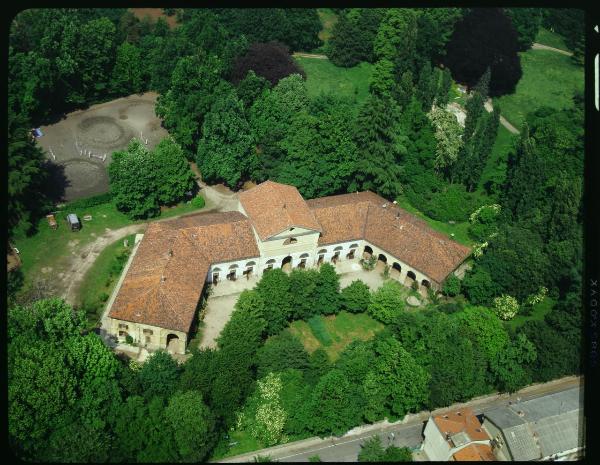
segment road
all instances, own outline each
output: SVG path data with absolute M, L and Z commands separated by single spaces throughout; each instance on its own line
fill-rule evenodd
M 318 455 L 322 461 L 356 462 L 362 442 L 376 434 L 381 436 L 383 446 L 392 445 L 403 447 L 418 448 L 422 440 L 422 432 L 424 428 L 424 422 L 429 418 L 430 414 L 436 415 L 453 410 L 468 407 L 472 408 L 477 415 L 506 404 L 510 401 L 515 402 L 519 396 L 522 401 L 558 392 L 582 385 L 583 378 L 573 376 L 546 383 L 529 386 L 512 395 L 504 394 L 495 394 L 478 398 L 463 404 L 455 404 L 451 407 L 434 410 L 433 412 L 425 411 L 412 415 L 407 415 L 403 421 L 392 424 L 383 422 L 356 428 L 340 438 L 312 438 L 220 460 L 221 463 L 251 462 L 256 455 L 269 456 L 274 461 L 288 462 L 307 461 L 310 457 Z M 394 434 L 393 440 L 390 433 Z

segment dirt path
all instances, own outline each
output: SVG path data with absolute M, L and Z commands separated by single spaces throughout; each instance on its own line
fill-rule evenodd
M 62 286 L 65 290 L 62 296 L 69 304 L 74 305 L 76 304 L 77 291 L 87 271 L 91 268 L 99 254 L 104 250 L 104 248 L 118 240 L 131 234 L 142 232 L 146 228 L 147 223 L 128 226 L 113 230 L 108 229 L 104 234 L 91 243 L 87 245 L 80 250 L 73 256 L 69 267 L 62 277 Z
M 532 49 L 543 50 L 548 50 L 563 54 L 568 56 L 572 56 L 574 54 L 571 52 L 567 51 L 549 46 L 537 43 L 533 43 L 532 48 Z
M 502 116 L 500 116 L 500 124 L 501 124 L 508 130 L 512 133 L 515 134 L 519 134 L 519 130 L 517 129 Z M 493 107 L 491 101 L 491 99 L 488 99 L 484 104 L 485 109 L 489 112 L 493 112 Z
M 319 54 L 312 54 L 299 52 L 295 52 L 294 51 L 293 56 L 299 57 L 310 58 L 323 59 L 327 59 L 329 58 L 325 55 Z

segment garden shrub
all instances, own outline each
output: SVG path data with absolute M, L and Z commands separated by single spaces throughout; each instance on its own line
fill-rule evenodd
M 199 195 L 198 194 L 191 202 L 192 206 L 196 208 L 203 208 L 205 205 L 205 201 L 203 197 Z
M 442 191 L 432 194 L 430 200 L 424 207 L 424 213 L 436 220 L 441 221 L 450 221 L 463 222 L 468 220 L 469 216 L 477 207 L 480 202 L 478 199 L 478 195 L 467 192 L 465 186 L 461 184 L 452 184 Z
M 442 291 L 445 295 L 453 297 L 459 294 L 461 289 L 461 282 L 459 278 L 455 274 L 451 274 L 446 280 L 443 286 Z

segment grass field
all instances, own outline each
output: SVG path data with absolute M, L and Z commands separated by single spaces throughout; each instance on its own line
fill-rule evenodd
M 363 101 L 368 97 L 369 82 L 372 72 L 373 65 L 369 63 L 364 62 L 352 68 L 344 68 L 333 65 L 330 60 L 300 57 L 295 57 L 295 59 L 301 66 L 305 70 L 307 78 L 306 83 L 308 91 L 310 97 L 313 98 L 323 93 L 339 96 L 343 96 L 355 99 L 358 104 Z
M 522 315 L 518 315 L 509 321 L 505 322 L 505 325 L 509 328 L 513 329 L 517 329 L 528 321 L 543 320 L 546 315 L 550 312 L 556 303 L 557 302 L 549 297 L 546 297 L 543 301 L 533 306 L 531 314 L 526 316 Z
M 544 28 L 540 27 L 540 28 L 534 42 L 567 51 L 571 51 L 566 45 L 563 38 L 559 35 L 548 30 Z
M 584 85 L 584 77 L 583 68 L 573 64 L 570 57 L 559 53 L 547 50 L 530 50 L 524 53 L 520 53 L 523 76 L 517 85 L 515 93 L 494 99 L 494 104 L 499 103 L 502 115 L 517 128 L 521 128 L 527 114 L 543 106 L 547 106 L 557 109 L 573 107 L 572 97 L 576 91 L 583 91 Z
M 514 142 L 518 139 L 518 135 L 514 135 L 507 130 L 504 126 L 499 125 L 497 137 L 489 157 L 483 171 L 478 187 L 479 192 L 484 192 L 484 187 L 487 182 L 492 180 L 497 183 L 501 183 L 505 180 L 506 176 L 507 163 L 508 155 L 514 146 Z
M 109 297 L 118 279 L 130 253 L 134 245 L 135 233 L 123 239 L 120 239 L 105 248 L 99 255 L 92 266 L 85 275 L 81 284 L 78 290 L 77 304 L 85 309 L 90 327 L 94 327 L 100 318 L 105 304 Z M 128 246 L 124 247 L 124 240 L 127 240 Z
M 398 206 L 402 208 L 424 220 L 433 229 L 439 232 L 446 234 L 448 238 L 467 246 L 472 246 L 474 243 L 468 235 L 468 230 L 469 222 L 463 222 L 452 224 L 432 219 L 427 216 L 411 205 L 409 200 L 402 196 L 397 197 Z M 454 236 L 450 236 L 453 232 Z
M 373 337 L 375 333 L 383 329 L 384 325 L 378 322 L 365 313 L 352 314 L 344 311 L 337 315 L 313 317 L 315 321 L 310 324 L 304 321 L 294 321 L 287 330 L 299 338 L 308 352 L 311 353 L 319 348 L 323 348 L 327 353 L 332 362 L 336 360 L 345 347 L 354 340 L 367 340 Z

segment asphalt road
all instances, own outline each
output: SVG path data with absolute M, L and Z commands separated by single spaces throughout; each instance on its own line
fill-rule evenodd
M 425 424 L 431 413 L 435 415 L 460 408 L 471 407 L 476 415 L 480 414 L 508 403 L 535 398 L 569 389 L 583 384 L 583 378 L 575 377 L 568 377 L 547 383 L 530 386 L 512 395 L 504 394 L 497 394 L 476 399 L 464 404 L 456 404 L 450 407 L 429 412 L 421 412 L 415 415 L 407 416 L 401 424 L 381 424 L 370 425 L 356 429 L 366 431 L 355 434 L 349 433 L 340 438 L 313 438 L 220 460 L 221 463 L 249 462 L 257 455 L 270 456 L 273 461 L 290 462 L 298 462 L 307 461 L 310 457 L 318 455 L 321 461 L 356 462 L 362 442 L 376 434 L 380 436 L 384 446 L 393 445 L 400 447 L 418 448 L 423 440 L 422 434 Z

